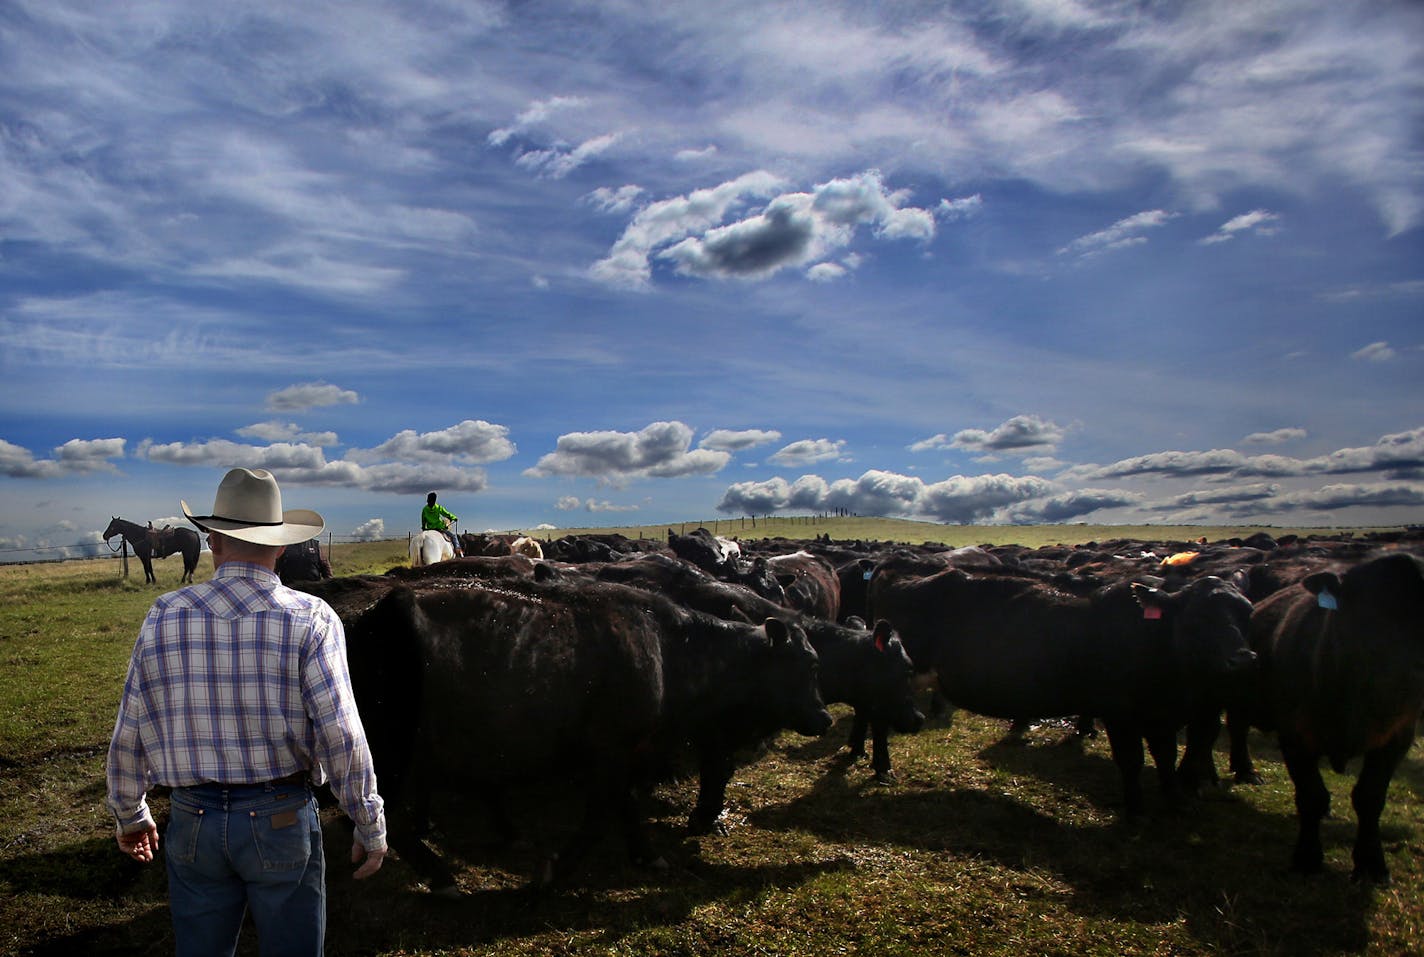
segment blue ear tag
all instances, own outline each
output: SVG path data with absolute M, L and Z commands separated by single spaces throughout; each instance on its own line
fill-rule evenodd
M 871 579 L 872 575 L 872 571 L 868 570 L 863 573 L 863 579 L 867 581 Z
M 1331 610 L 1338 610 L 1338 599 L 1328 590 L 1323 590 L 1317 594 L 1317 603 L 1320 608 Z

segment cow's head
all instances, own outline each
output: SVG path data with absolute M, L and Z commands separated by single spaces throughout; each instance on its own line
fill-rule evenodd
M 1170 629 L 1171 643 L 1179 670 L 1190 682 L 1193 690 L 1211 695 L 1229 693 L 1239 689 L 1244 678 L 1253 672 L 1257 657 L 1248 644 L 1249 621 L 1252 607 L 1250 602 L 1233 583 L 1210 576 L 1190 582 L 1177 592 L 1170 593 L 1157 588 L 1135 583 L 1131 588 L 1145 619 L 1160 619 L 1162 626 Z
M 833 721 L 820 696 L 817 655 L 799 626 L 777 618 L 767 618 L 762 626 L 771 647 L 770 673 L 775 677 L 776 695 L 781 725 L 804 735 L 815 737 L 828 731 Z
M 898 733 L 915 733 L 923 726 L 924 716 L 917 708 L 915 702 L 915 673 L 914 666 L 898 635 L 887 620 L 879 619 L 871 635 L 874 654 L 870 677 L 872 688 L 869 702 L 873 717 L 885 719 Z

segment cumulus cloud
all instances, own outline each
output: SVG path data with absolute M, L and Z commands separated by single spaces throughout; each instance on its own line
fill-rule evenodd
M 326 447 L 338 445 L 338 438 L 335 432 L 304 432 L 296 423 L 273 421 L 251 424 L 237 429 L 236 433 L 243 437 L 272 442 L 279 441 L 294 441 Z
M 781 465 L 792 467 L 799 467 L 822 461 L 834 460 L 840 457 L 846 444 L 844 440 L 831 440 L 822 438 L 801 440 L 788 444 L 769 457 L 769 461 Z
M 810 265 L 849 245 L 859 228 L 868 227 L 876 238 L 928 240 L 935 235 L 935 211 L 906 205 L 909 193 L 889 190 L 877 170 L 868 170 L 855 176 L 828 181 L 807 192 L 774 193 L 785 184 L 778 178 L 760 171 L 685 197 L 652 204 L 638 214 L 607 257 L 590 269 L 594 278 L 612 284 L 640 287 L 650 282 L 652 258 L 668 262 L 681 273 L 706 278 L 765 278 L 785 268 Z M 723 222 L 749 200 L 772 197 L 760 210 L 732 223 Z M 837 268 L 828 264 L 814 272 L 815 279 L 835 278 Z
M 1399 506 L 1417 508 L 1424 504 L 1424 483 L 1412 482 L 1393 483 L 1339 484 L 1324 486 L 1318 489 L 1289 492 L 1250 503 L 1226 507 L 1228 512 L 1258 512 L 1275 513 L 1301 511 L 1332 512 L 1355 507 L 1384 507 Z
M 266 405 L 270 411 L 281 412 L 292 412 L 305 411 L 312 408 L 343 404 L 354 404 L 360 401 L 359 396 L 355 391 L 343 389 L 337 386 L 319 382 L 294 385 L 271 393 L 267 396 Z
M 1131 490 L 1085 488 L 1032 499 L 1010 505 L 1004 510 L 1003 519 L 1014 524 L 1060 523 L 1081 518 L 1099 510 L 1139 505 L 1146 498 L 1143 493 Z
M 1351 358 L 1356 360 L 1374 362 L 1386 362 L 1395 358 L 1397 354 L 1393 348 L 1385 341 L 1376 341 L 1351 354 Z
M 1064 433 L 1063 427 L 1034 415 L 1017 415 L 990 431 L 971 429 L 962 430 L 954 435 L 950 443 L 953 447 L 976 453 L 996 454 L 1001 453 L 1026 454 L 1052 452 L 1062 440 Z
M 1265 236 L 1274 235 L 1278 230 L 1279 215 L 1263 209 L 1257 209 L 1250 212 L 1234 217 L 1220 226 L 1216 232 L 1200 240 L 1202 244 L 1207 245 L 1230 241 L 1241 233 Z
M 745 430 L 734 430 L 718 429 L 711 432 L 699 442 L 699 447 L 718 451 L 737 452 L 779 440 L 781 436 L 780 431 L 751 429 Z
M 1075 239 L 1058 250 L 1059 255 L 1087 258 L 1109 251 L 1147 242 L 1144 231 L 1162 226 L 1177 215 L 1158 209 L 1141 212 L 1120 220 L 1105 229 Z
M 559 437 L 554 451 L 541 457 L 536 465 L 523 473 L 529 477 L 567 476 L 591 477 L 615 485 L 640 477 L 675 477 L 710 474 L 720 471 L 731 460 L 730 452 L 710 449 L 691 449 L 693 430 L 681 421 L 654 422 L 637 433 L 608 431 L 568 433 Z
M 126 440 L 119 438 L 89 440 L 72 439 L 54 449 L 52 459 L 36 459 L 30 450 L 0 438 L 0 475 L 16 478 L 33 478 L 44 479 L 103 471 L 114 471 L 115 467 L 110 460 L 124 456 Z
M 1289 427 L 1265 432 L 1251 433 L 1242 439 L 1243 444 L 1254 445 L 1270 445 L 1299 440 L 1307 437 L 1308 433 L 1305 429 Z
M 970 196 L 952 200 L 943 198 L 935 209 L 936 216 L 941 220 L 952 221 L 969 217 L 979 213 L 983 207 L 983 201 L 981 195 L 975 194 Z
M 480 420 L 465 420 L 456 425 L 443 430 L 421 433 L 411 430 L 404 430 L 371 450 L 351 450 L 346 457 L 359 463 L 394 459 L 434 463 L 453 462 L 487 463 L 508 459 L 517 452 L 517 447 L 509 440 L 507 427 Z
M 454 445 L 455 450 L 444 456 L 431 452 L 442 441 L 468 434 L 457 427 L 442 433 L 426 433 L 437 439 L 422 445 L 423 436 L 406 437 L 404 433 L 387 443 L 386 456 L 409 455 L 414 461 L 397 462 L 381 461 L 368 450 L 357 450 L 357 457 L 328 462 L 321 447 L 291 442 L 251 445 L 220 439 L 197 442 L 156 443 L 147 439 L 140 443 L 135 455 L 148 461 L 187 466 L 266 468 L 284 484 L 358 488 L 370 491 L 417 495 L 436 488 L 478 493 L 488 486 L 485 470 L 456 464 L 461 460 L 474 461 L 468 446 Z
M 382 518 L 372 518 L 353 529 L 350 536 L 357 541 L 378 541 L 386 538 L 385 524 Z
M 869 470 L 856 479 L 844 479 L 829 483 L 817 476 L 807 475 L 790 484 L 780 477 L 768 481 L 737 483 L 726 489 L 717 510 L 737 514 L 766 514 L 786 510 L 823 511 L 842 508 L 854 514 L 928 519 L 941 522 L 962 523 L 988 520 L 1008 507 L 1048 494 L 1053 488 L 1052 483 L 1037 477 L 1016 477 L 1008 475 L 955 476 L 929 485 L 919 478 L 878 470 Z

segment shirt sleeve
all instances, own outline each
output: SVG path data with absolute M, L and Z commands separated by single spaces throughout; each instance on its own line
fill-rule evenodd
M 314 618 L 313 639 L 303 671 L 302 679 L 304 704 L 314 724 L 318 761 L 332 782 L 332 789 L 340 806 L 354 823 L 359 842 L 370 851 L 386 848 L 385 804 L 378 792 L 372 757 L 356 705 L 346 660 L 344 628 L 336 614 L 323 605 Z
M 130 661 L 106 762 L 106 802 L 115 819 L 119 833 L 134 833 L 153 825 L 153 820 L 146 801 L 146 792 L 150 783 L 150 765 L 140 735 L 147 713 L 147 697 L 144 687 L 141 657 L 152 639 L 158 612 L 157 603 L 149 612 L 141 629 Z

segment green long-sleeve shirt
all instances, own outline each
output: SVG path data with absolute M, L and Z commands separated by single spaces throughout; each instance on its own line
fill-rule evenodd
M 437 503 L 432 505 L 424 506 L 422 510 L 422 530 L 432 529 L 439 530 L 445 530 L 447 522 L 457 522 L 459 518 Z

